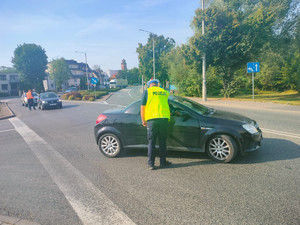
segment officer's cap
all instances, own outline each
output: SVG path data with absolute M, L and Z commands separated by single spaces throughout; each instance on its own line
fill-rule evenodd
M 151 83 L 155 83 L 158 84 L 159 82 L 159 80 L 157 79 L 153 79 L 149 81 L 148 82 L 148 87 Z

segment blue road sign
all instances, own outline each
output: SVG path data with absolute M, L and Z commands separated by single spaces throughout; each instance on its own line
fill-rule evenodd
M 91 83 L 93 84 L 97 84 L 98 83 L 98 79 L 94 77 L 91 78 Z
M 247 63 L 247 73 L 258 73 L 259 71 L 259 62 L 256 62 L 252 63 Z
M 247 73 L 255 73 L 260 72 L 260 69 L 259 62 L 250 62 L 252 63 L 247 63 Z

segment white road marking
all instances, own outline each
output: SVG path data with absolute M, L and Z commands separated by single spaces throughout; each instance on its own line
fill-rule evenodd
M 9 130 L 4 130 L 0 131 L 0 134 L 2 132 L 6 132 L 13 131 L 16 129 L 7 129 Z
M 130 89 L 128 92 L 128 95 L 133 99 L 137 99 L 135 98 L 131 95 L 131 91 L 135 90 L 134 89 Z
M 83 224 L 99 225 L 106 224 L 134 224 L 134 222 L 116 205 L 103 193 L 88 179 L 74 167 L 60 154 L 43 139 L 20 120 L 16 116 L 15 118 L 9 119 L 17 131 L 23 138 L 56 184 L 60 189 L 81 220 Z
M 273 130 L 262 128 L 261 129 L 263 132 L 275 134 L 288 137 L 292 138 L 296 138 L 300 139 L 300 135 L 298 134 L 290 133 L 281 131 Z

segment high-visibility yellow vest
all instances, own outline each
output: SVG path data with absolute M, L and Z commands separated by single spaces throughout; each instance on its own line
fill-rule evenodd
M 148 89 L 148 96 L 147 103 L 145 109 L 145 119 L 146 121 L 152 119 L 162 118 L 166 118 L 170 119 L 170 112 L 169 108 L 168 99 L 169 93 L 163 89 L 158 87 L 152 87 Z

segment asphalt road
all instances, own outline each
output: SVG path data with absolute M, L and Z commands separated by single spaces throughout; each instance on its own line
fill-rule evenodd
M 79 102 L 63 102 L 64 109 L 31 111 L 21 106 L 20 99 L 9 99 L 8 103 L 17 117 L 0 121 L 0 214 L 29 220 L 42 224 L 191 224 L 300 224 L 300 136 L 299 132 L 300 122 L 300 109 L 277 105 L 270 106 L 250 103 L 207 102 L 206 104 L 213 107 L 241 113 L 255 119 L 263 130 L 264 139 L 262 148 L 255 153 L 240 157 L 232 164 L 219 164 L 211 161 L 205 154 L 195 153 L 169 152 L 169 159 L 174 165 L 170 168 L 151 171 L 146 168 L 147 154 L 146 150 L 128 150 L 122 157 L 111 159 L 104 157 L 99 151 L 94 139 L 93 130 L 97 116 L 103 111 L 124 106 L 141 97 L 140 89 L 136 87 L 122 90 L 112 95 L 107 101 L 87 103 Z

